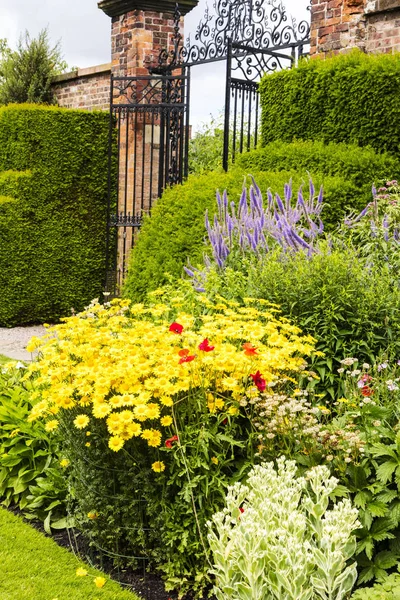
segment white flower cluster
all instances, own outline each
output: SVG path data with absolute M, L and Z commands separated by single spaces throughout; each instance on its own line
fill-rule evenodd
M 214 515 L 212 523 L 208 523 L 209 532 L 208 537 L 214 560 L 214 567 L 212 571 L 216 578 L 214 592 L 217 600 L 341 600 L 347 597 L 357 579 L 356 564 L 346 565 L 355 551 L 356 543 L 352 532 L 361 525 L 357 520 L 357 510 L 352 507 L 349 500 L 343 500 L 329 509 L 330 497 L 338 482 L 335 478 L 329 476 L 329 469 L 324 466 L 315 467 L 304 477 L 297 477 L 297 464 L 282 457 L 278 461 L 278 471 L 271 462 L 254 467 L 249 476 L 247 485 L 237 484 L 229 488 L 224 510 Z

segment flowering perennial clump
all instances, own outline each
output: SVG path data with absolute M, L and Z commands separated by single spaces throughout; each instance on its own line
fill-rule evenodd
M 263 391 L 284 375 L 301 371 L 305 368 L 304 357 L 313 351 L 313 339 L 309 336 L 301 336 L 298 328 L 276 315 L 276 309 L 268 305 L 262 310 L 255 309 L 253 300 L 249 300 L 244 307 L 223 301 L 208 307 L 208 313 L 198 317 L 176 311 L 172 315 L 170 306 L 159 304 L 147 309 L 142 304 L 130 306 L 127 300 L 114 300 L 107 307 L 95 301 L 82 313 L 66 319 L 63 323 L 52 328 L 44 340 L 31 340 L 29 350 L 40 349 L 40 358 L 30 366 L 26 377 L 34 380 L 36 403 L 30 419 L 45 418 L 48 431 L 54 430 L 64 415 L 71 415 L 70 424 L 83 435 L 100 421 L 105 421 L 108 433 L 108 447 L 118 453 L 130 439 L 139 438 L 146 441 L 149 447 L 158 448 L 167 436 L 166 447 L 175 440 L 167 429 L 173 425 L 173 405 L 194 391 L 202 396 L 210 412 L 225 411 L 232 416 L 239 412 L 240 400 L 245 390 Z M 163 472 L 163 463 L 158 461 L 152 465 L 155 472 Z
M 258 255 L 264 255 L 277 246 L 288 252 L 306 251 L 310 256 L 314 251 L 313 242 L 323 231 L 324 227 L 320 216 L 323 206 L 323 192 L 322 187 L 316 198 L 313 182 L 309 182 L 310 192 L 308 200 L 304 198 L 302 188 L 298 191 L 297 200 L 293 202 L 292 181 L 285 185 L 283 198 L 278 194 L 267 193 L 267 199 L 265 203 L 260 189 L 253 178 L 248 200 L 246 187 L 244 187 L 238 206 L 233 202 L 229 202 L 226 190 L 222 196 L 217 192 L 218 213 L 211 224 L 207 212 L 205 218 L 205 224 L 215 265 L 220 268 L 225 268 L 228 257 L 237 249 L 244 253 L 249 252 Z M 203 291 L 203 284 L 205 273 L 193 267 L 185 268 L 186 273 L 192 278 L 199 291 Z M 210 259 L 205 257 L 206 271 L 211 265 Z
M 329 508 L 330 496 L 338 484 L 338 480 L 330 476 L 328 468 L 323 466 L 314 467 L 303 477 L 297 477 L 297 464 L 280 457 L 277 472 L 272 462 L 254 467 L 249 476 L 247 485 L 236 484 L 229 488 L 226 500 L 226 508 L 215 515 L 209 525 L 208 537 L 214 560 L 213 572 L 217 578 L 214 592 L 218 600 L 227 600 L 233 597 L 238 600 L 290 599 L 297 600 L 345 600 L 357 579 L 356 563 L 347 564 L 357 548 L 353 531 L 361 525 L 357 520 L 358 512 L 347 498 Z

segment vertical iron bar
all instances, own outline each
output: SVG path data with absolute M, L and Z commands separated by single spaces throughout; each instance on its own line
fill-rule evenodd
M 149 212 L 151 211 L 152 205 L 152 194 L 153 180 L 153 176 L 154 142 L 154 127 L 155 113 L 153 109 L 151 112 L 152 119 L 151 128 L 151 136 L 150 159 L 150 166 L 149 189 L 149 193 L 150 197 L 149 206 Z
M 165 153 L 165 110 L 163 104 L 165 101 L 165 79 L 163 76 L 162 81 L 161 106 L 160 107 L 160 137 L 159 160 L 159 168 L 158 191 L 158 197 L 160 198 L 162 194 L 163 188 L 164 165 Z
M 248 106 L 249 110 L 248 123 L 247 146 L 247 152 L 249 152 L 251 148 L 251 133 L 252 113 L 252 95 L 253 93 L 251 87 L 248 91 Z
M 104 290 L 108 291 L 107 289 L 109 266 L 110 268 L 110 229 L 111 225 L 110 221 L 111 217 L 111 197 L 112 191 L 111 187 L 112 171 L 113 141 L 113 126 L 114 122 L 113 105 L 113 91 L 114 77 L 111 73 L 110 84 L 109 125 L 108 146 L 108 190 L 107 201 L 106 224 L 106 244 L 105 267 L 105 271 Z M 118 179 L 117 184 L 118 186 Z
M 240 127 L 241 127 L 240 134 L 240 154 L 244 153 L 243 152 L 244 134 L 244 129 L 245 123 L 244 125 L 245 105 L 245 90 L 243 89 L 241 90 L 242 98 L 241 118 L 241 122 Z
M 234 92 L 234 110 L 233 131 L 233 138 L 232 159 L 233 164 L 235 161 L 236 153 L 237 131 L 237 120 L 238 98 L 238 88 L 235 84 L 235 87 L 231 89 L 233 94 Z
M 256 110 L 255 129 L 255 135 L 254 148 L 257 148 L 258 140 L 259 120 L 259 93 L 258 86 L 256 92 L 255 90 Z
M 145 161 L 146 143 L 145 145 L 146 137 L 146 120 L 147 114 L 145 110 L 143 110 L 142 117 L 143 124 L 142 137 L 142 181 L 141 204 L 141 214 L 144 209 L 145 193 Z
M 186 90 L 185 103 L 186 119 L 186 123 L 184 128 L 185 142 L 185 147 L 184 168 L 184 172 L 183 176 L 185 180 L 188 176 L 189 172 L 189 153 L 190 131 L 190 101 L 191 71 L 190 67 L 188 67 L 185 74 L 187 78 L 186 79 Z M 183 117 L 185 119 L 185 113 Z
M 137 143 L 138 121 L 138 106 L 135 106 L 135 110 L 134 133 L 134 146 L 133 169 L 133 179 L 132 186 L 133 184 L 132 197 L 132 213 L 135 217 L 137 208 L 136 205 L 136 199 L 137 177 L 137 166 L 138 168 L 137 159 Z
M 227 53 L 226 87 L 225 104 L 224 136 L 223 163 L 223 168 L 226 172 L 228 171 L 229 155 L 230 127 L 230 108 L 231 94 L 232 72 L 232 38 L 228 38 Z

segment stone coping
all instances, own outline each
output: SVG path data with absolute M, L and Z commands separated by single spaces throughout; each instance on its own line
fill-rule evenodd
M 104 64 L 95 66 L 81 69 L 77 69 L 73 71 L 59 75 L 53 78 L 52 83 L 61 83 L 70 80 L 76 79 L 82 77 L 88 77 L 93 76 L 104 73 L 111 73 L 111 63 L 106 63 Z
M 149 11 L 161 13 L 174 13 L 176 5 L 176 0 L 101 0 L 98 4 L 98 8 L 104 11 L 108 16 L 113 17 L 119 16 L 133 10 Z M 179 0 L 179 10 L 183 16 L 197 6 L 199 0 Z
M 399 9 L 400 11 L 400 0 L 367 0 L 365 8 L 365 14 L 367 15 L 392 11 Z

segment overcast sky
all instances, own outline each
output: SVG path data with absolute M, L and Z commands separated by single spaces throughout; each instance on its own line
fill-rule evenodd
M 110 19 L 97 6 L 97 0 L 0 0 L 0 38 L 6 38 L 11 47 L 15 47 L 20 34 L 27 30 L 34 38 L 42 28 L 48 27 L 51 40 L 55 43 L 60 39 L 64 58 L 69 65 L 82 68 L 110 62 Z M 196 128 L 203 121 L 207 121 L 211 113 L 216 117 L 224 105 L 224 70 L 221 64 L 192 68 L 191 121 Z M 207 4 L 207 0 L 200 0 L 198 7 L 186 16 L 185 35 L 191 33 L 193 39 L 197 24 L 202 18 Z M 288 12 L 298 19 L 307 18 L 306 9 L 310 0 L 283 0 Z M 214 0 L 208 0 L 208 4 L 211 8 Z

